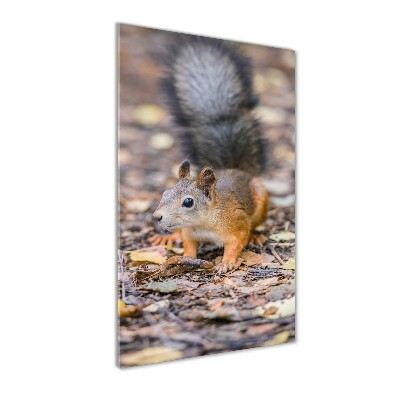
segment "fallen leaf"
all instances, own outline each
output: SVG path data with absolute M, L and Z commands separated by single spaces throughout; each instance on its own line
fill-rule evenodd
M 139 106 L 135 107 L 132 114 L 134 121 L 140 124 L 145 125 L 156 125 L 160 123 L 164 119 L 166 114 L 164 110 L 160 107 L 154 104 L 144 104 Z
M 158 292 L 163 293 L 171 293 L 176 291 L 177 289 L 177 285 L 175 281 L 171 280 L 167 281 L 159 282 L 152 282 L 146 285 L 145 288 L 149 290 Z
M 133 366 L 151 364 L 158 363 L 166 361 L 170 361 L 179 359 L 183 357 L 183 353 L 180 351 L 171 348 L 159 346 L 160 347 L 155 347 L 149 348 L 142 350 L 133 352 L 125 353 L 120 356 L 120 361 L 121 365 L 126 366 Z
M 295 296 L 291 297 L 291 298 L 267 303 L 262 307 L 258 307 L 254 310 L 255 314 L 264 317 L 268 319 L 276 319 L 283 318 L 291 316 L 295 314 Z
M 174 143 L 174 139 L 173 138 L 170 134 L 166 133 L 158 133 L 153 135 L 152 135 L 150 139 L 150 145 L 154 148 L 160 150 L 167 150 L 173 147 Z
M 295 270 L 295 260 L 294 258 L 290 258 L 285 264 L 281 266 L 281 268 L 286 269 Z
M 267 278 L 264 279 L 261 279 L 255 282 L 256 285 L 263 286 L 272 286 L 277 284 L 286 282 L 288 280 L 282 280 L 281 277 L 277 276 L 273 277 Z M 280 282 L 281 281 L 283 282 Z
M 139 315 L 141 311 L 141 307 L 133 305 L 129 305 L 125 304 L 122 300 L 118 300 L 118 316 L 121 317 L 133 317 Z
M 279 242 L 287 242 L 295 239 L 295 233 L 287 231 L 284 231 L 279 233 L 271 235 L 270 238 L 271 240 Z
M 166 309 L 169 308 L 170 302 L 169 300 L 162 300 L 157 302 L 156 302 L 147 306 L 144 309 L 143 307 L 143 311 L 151 313 L 156 313 L 162 309 Z
M 264 253 L 259 254 L 254 252 L 248 251 L 243 251 L 240 257 L 244 259 L 243 263 L 247 266 L 252 266 L 258 264 L 268 263 L 272 262 L 275 258 L 274 256 Z
M 166 253 L 167 254 L 166 250 L 164 246 L 154 246 L 152 247 L 144 248 L 130 252 L 130 257 L 131 261 L 138 262 L 148 262 L 158 264 L 163 264 L 167 259 Z
M 263 343 L 263 346 L 270 346 L 272 345 L 286 343 L 288 340 L 290 336 L 290 332 L 288 331 L 282 331 L 274 336 L 273 338 Z

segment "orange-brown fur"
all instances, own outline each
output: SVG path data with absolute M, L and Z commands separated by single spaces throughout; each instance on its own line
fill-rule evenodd
M 165 236 L 156 235 L 152 240 L 153 244 L 166 244 L 172 241 L 183 240 L 184 256 L 196 257 L 198 244 L 207 240 L 224 246 L 224 253 L 221 264 L 216 269 L 223 272 L 235 268 L 238 257 L 251 238 L 252 230 L 265 220 L 268 209 L 268 194 L 260 178 L 252 178 L 247 173 L 237 170 L 222 170 L 216 173 L 209 167 L 202 169 L 195 181 L 185 181 L 181 184 L 188 187 L 180 190 L 184 193 L 183 197 L 190 195 L 198 202 L 204 202 L 207 207 L 191 214 L 184 214 L 185 223 L 173 234 Z M 169 214 L 174 213 L 175 221 L 180 219 L 179 213 L 187 210 L 180 209 L 181 197 L 175 196 L 173 201 L 169 200 L 166 205 L 162 202 L 154 214 L 156 218 L 160 216 L 167 218 Z M 181 180 L 188 178 L 189 173 L 188 164 L 183 162 L 179 174 Z

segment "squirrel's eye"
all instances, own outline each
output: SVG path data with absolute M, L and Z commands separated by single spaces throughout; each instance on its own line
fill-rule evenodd
M 183 201 L 182 206 L 185 207 L 189 208 L 193 206 L 194 202 L 192 198 L 185 198 Z

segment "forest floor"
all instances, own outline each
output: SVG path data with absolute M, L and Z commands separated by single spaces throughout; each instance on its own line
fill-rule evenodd
M 255 88 L 260 97 L 259 115 L 269 145 L 267 173 L 263 177 L 270 194 L 270 209 L 265 223 L 257 229 L 269 238 L 262 246 L 248 245 L 242 256 L 244 260 L 239 270 L 217 277 L 211 269 L 203 268 L 200 264 L 184 266 L 158 273 L 168 258 L 182 253 L 181 246 L 152 246 L 149 240 L 154 233 L 162 233 L 152 220 L 152 215 L 164 190 L 176 182 L 178 164 L 182 159 L 171 122 L 165 110 L 157 85 L 157 78 L 162 74 L 153 55 L 163 48 L 173 34 L 122 25 L 121 30 L 119 67 L 120 83 L 119 134 L 119 243 L 118 266 L 119 324 L 120 365 L 125 367 L 248 348 L 264 346 L 293 341 L 295 336 L 295 187 L 294 183 L 295 165 L 294 141 L 295 123 L 294 55 L 291 51 L 246 44 L 241 47 L 253 62 Z M 213 263 L 224 251 L 211 244 L 205 244 L 199 247 L 198 258 Z

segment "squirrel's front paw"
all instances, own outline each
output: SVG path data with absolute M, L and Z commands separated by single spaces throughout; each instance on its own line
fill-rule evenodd
M 174 243 L 181 243 L 182 239 L 180 230 L 168 235 L 164 235 L 156 234 L 150 237 L 149 240 L 150 243 L 155 246 L 160 245 L 164 245 L 171 248 Z
M 240 258 L 233 262 L 222 262 L 216 265 L 215 270 L 216 273 L 219 274 L 230 272 L 237 270 L 240 266 L 243 259 Z

